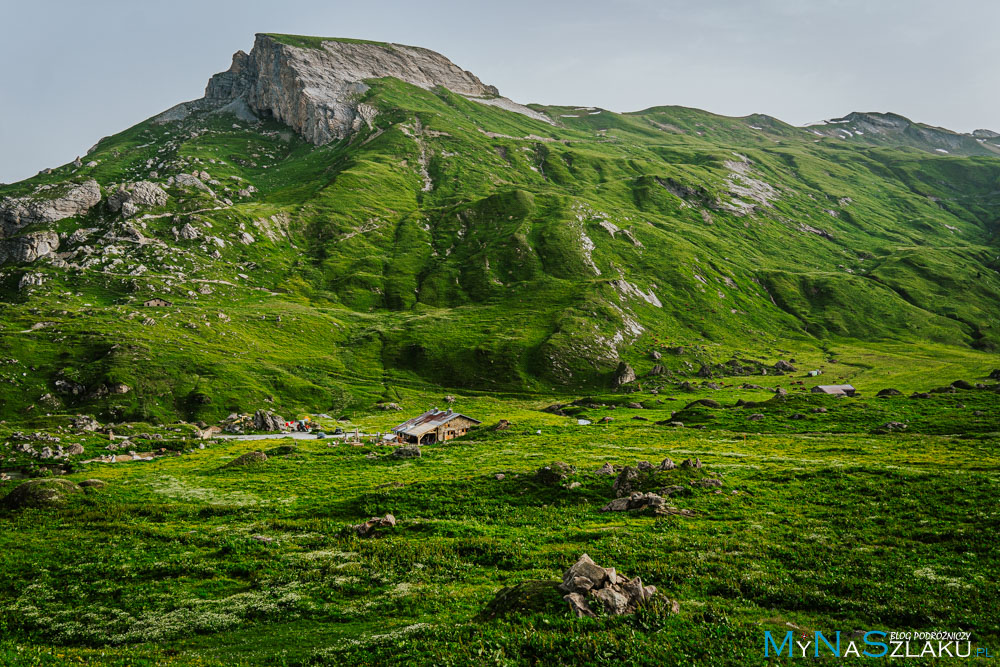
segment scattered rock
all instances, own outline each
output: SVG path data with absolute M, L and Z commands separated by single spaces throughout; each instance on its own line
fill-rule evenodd
M 511 427 L 509 420 L 504 419 L 500 419 L 496 425 L 493 428 L 494 431 L 507 430 Z
M 791 420 L 802 420 L 806 419 L 806 415 L 805 415 L 801 413 L 794 413 L 788 418 Z
M 810 412 L 818 414 L 824 413 L 828 413 L 828 409 L 824 407 L 815 407 L 810 410 Z
M 101 424 L 97 420 L 90 416 L 84 415 L 79 415 L 70 420 L 70 425 L 75 429 L 91 432 L 95 432 L 101 429 Z
M 538 469 L 534 475 L 535 480 L 544 485 L 553 486 L 562 482 L 566 477 L 575 473 L 575 468 L 561 461 L 557 461 L 552 464 Z
M 975 388 L 974 385 L 964 380 L 957 380 L 950 384 L 953 387 L 957 389 L 967 390 L 971 390 Z
M 784 360 L 780 360 L 775 363 L 773 367 L 777 370 L 783 372 L 795 372 L 796 368 L 792 364 Z
M 609 463 L 605 463 L 601 468 L 597 470 L 595 474 L 600 475 L 614 475 L 614 470 L 613 466 Z
M 600 512 L 643 510 L 650 510 L 655 511 L 665 505 L 664 499 L 659 495 L 652 493 L 641 493 L 635 492 L 626 497 L 620 497 L 611 501 L 602 508 Z
M 703 465 L 699 458 L 689 459 L 684 460 L 680 465 L 681 468 L 687 468 L 700 469 Z
M 641 471 L 650 471 L 654 469 L 653 464 L 646 460 L 642 460 L 638 462 L 636 467 Z
M 107 484 L 104 480 L 96 479 L 87 479 L 79 483 L 79 487 L 86 489 L 101 489 L 106 488 Z
M 77 443 L 69 444 L 64 450 L 65 454 L 72 456 L 80 455 L 84 453 L 84 447 Z
M 402 459 L 421 458 L 422 456 L 421 450 L 419 446 L 414 444 L 408 444 L 397 448 L 391 453 L 394 458 Z
M 456 399 L 453 395 L 448 395 L 444 397 L 444 399 L 445 403 L 450 404 L 451 404 L 455 403 Z
M 881 430 L 887 432 L 901 431 L 907 429 L 907 424 L 895 421 L 890 421 L 878 427 L 880 431 Z
M 750 415 L 749 414 L 748 420 L 751 421 L 759 421 L 764 419 L 765 417 L 763 414 L 759 413 L 754 413 Z
M 659 470 L 664 471 L 675 469 L 676 467 L 675 463 L 669 458 L 665 458 L 658 467 Z
M 402 411 L 402 407 L 398 404 L 394 402 L 384 403 L 378 404 L 379 409 L 386 411 Z
M 724 483 L 720 480 L 715 478 L 701 478 L 703 479 L 696 480 L 691 483 L 694 485 L 706 488 L 717 487 L 722 487 Z
M 372 537 L 376 535 L 380 529 L 391 528 L 395 527 L 398 523 L 392 514 L 387 514 L 383 517 L 374 517 L 361 524 L 353 525 L 352 529 L 356 532 L 358 536 L 363 538 L 368 537 Z
M 636 467 L 626 466 L 618 476 L 613 485 L 614 494 L 619 498 L 630 495 L 633 491 L 638 490 L 633 486 L 637 486 L 639 482 L 640 472 Z
M 896 389 L 892 388 L 885 388 L 876 393 L 876 397 L 897 396 L 903 393 Z

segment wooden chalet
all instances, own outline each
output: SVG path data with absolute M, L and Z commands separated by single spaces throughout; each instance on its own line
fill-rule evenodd
M 436 408 L 432 409 L 393 428 L 392 431 L 396 436 L 397 441 L 405 443 L 422 444 L 429 444 L 449 440 L 466 434 L 470 428 L 480 424 L 479 420 L 454 412 L 450 409 L 442 411 Z

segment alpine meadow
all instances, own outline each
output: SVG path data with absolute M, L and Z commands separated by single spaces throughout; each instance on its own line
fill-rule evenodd
M 1000 655 L 1000 503 L 1000 132 L 953 132 L 892 114 L 859 112 L 798 128 L 766 115 L 730 117 L 674 105 L 621 114 L 595 107 L 522 105 L 432 50 L 363 40 L 258 33 L 253 48 L 209 80 L 205 94 L 100 141 L 73 162 L 0 187 L 0 665 L 745 665 L 792 657 L 829 664 L 854 656 L 890 658 L 892 632 L 907 639 L 908 664 L 936 664 L 940 657 Z

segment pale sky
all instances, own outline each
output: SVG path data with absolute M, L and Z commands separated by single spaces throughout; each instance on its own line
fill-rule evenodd
M 124 129 L 182 101 L 199 98 L 210 75 L 228 68 L 233 51 L 250 49 L 256 31 L 361 38 L 422 46 L 437 50 L 517 102 L 598 106 L 617 111 L 630 111 L 675 103 L 729 115 L 765 113 L 796 125 L 856 111 L 893 111 L 918 121 L 964 132 L 983 127 L 1000 131 L 1000 41 L 993 32 L 1000 23 L 1000 2 L 989 0 L 506 0 L 502 2 L 390 0 L 166 0 L 0 0 L 0 64 L 0 182 L 16 181 L 85 153 L 100 138 Z

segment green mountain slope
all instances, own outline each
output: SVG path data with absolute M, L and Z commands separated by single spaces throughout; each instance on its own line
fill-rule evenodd
M 1000 340 L 1000 161 L 990 155 L 943 155 L 904 142 L 847 140 L 766 117 L 729 118 L 682 107 L 659 107 L 627 114 L 577 107 L 518 107 L 432 52 L 397 45 L 260 35 L 255 49 L 210 83 L 210 94 L 102 140 L 80 161 L 0 189 L 0 418 L 15 419 L 44 412 L 90 411 L 118 420 L 213 419 L 269 401 L 282 409 L 332 411 L 393 397 L 394 387 L 433 385 L 488 391 L 569 392 L 608 386 L 619 362 L 627 361 L 642 375 L 659 363 L 667 374 L 645 380 L 662 383 L 740 354 L 771 363 L 785 351 L 825 357 L 832 349 L 938 346 L 987 365 Z M 367 72 L 372 53 L 401 60 L 388 77 L 367 77 L 339 94 L 286 104 L 290 89 L 264 86 L 254 68 L 266 61 L 288 81 L 332 82 L 316 57 L 333 57 Z M 650 352 L 684 347 L 684 353 L 653 360 Z M 84 208 L 79 202 L 96 185 L 100 199 Z M 170 300 L 170 307 L 142 307 L 152 296 Z M 463 94 L 435 83 L 434 76 L 467 89 Z M 405 60 L 435 57 L 409 70 Z

